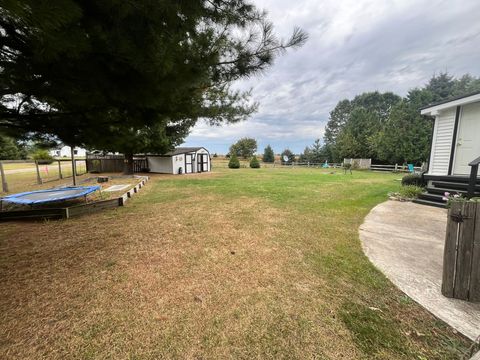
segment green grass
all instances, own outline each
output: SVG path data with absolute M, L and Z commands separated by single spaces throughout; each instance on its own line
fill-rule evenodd
M 67 221 L 44 224 L 19 223 L 0 228 L 0 276 L 7 281 L 0 295 L 0 310 L 4 315 L 4 342 L 0 343 L 0 355 L 8 353 L 24 358 L 38 358 L 52 353 L 56 357 L 153 359 L 157 358 L 388 359 L 453 359 L 461 357 L 469 343 L 394 287 L 364 256 L 358 237 L 358 228 L 371 208 L 386 199 L 389 192 L 398 188 L 397 175 L 357 171 L 345 176 L 341 170 L 273 168 L 231 170 L 217 167 L 213 174 L 178 176 L 155 176 L 124 208 Z

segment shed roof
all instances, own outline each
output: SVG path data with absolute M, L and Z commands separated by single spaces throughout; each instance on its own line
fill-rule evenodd
M 475 102 L 480 101 L 480 91 L 477 92 L 453 98 L 432 104 L 420 109 L 422 115 L 436 115 L 439 111 L 450 108 L 458 106 L 464 105 Z
M 194 152 L 195 152 L 201 149 L 203 149 L 207 150 L 203 147 L 178 147 L 173 150 L 163 154 L 158 154 L 150 153 L 147 155 L 152 156 L 172 156 L 189 153 Z
M 195 152 L 201 149 L 203 149 L 203 147 L 178 147 L 171 151 L 166 153 L 165 155 L 169 155 L 172 156 L 186 153 Z

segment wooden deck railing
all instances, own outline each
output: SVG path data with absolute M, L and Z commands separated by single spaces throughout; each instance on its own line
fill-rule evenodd
M 467 198 L 471 198 L 474 196 L 477 179 L 479 164 L 480 166 L 480 157 L 479 157 L 474 160 L 468 164 L 471 168 L 469 183 L 467 191 Z

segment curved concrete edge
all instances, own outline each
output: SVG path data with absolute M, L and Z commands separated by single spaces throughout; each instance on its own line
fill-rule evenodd
M 446 210 L 408 202 L 393 201 L 389 200 L 374 207 L 366 217 L 359 229 L 359 234 L 363 250 L 371 262 L 393 283 L 408 296 L 439 318 L 473 341 L 480 335 L 480 303 L 470 303 L 465 301 L 447 298 L 441 294 L 443 252 L 446 224 Z

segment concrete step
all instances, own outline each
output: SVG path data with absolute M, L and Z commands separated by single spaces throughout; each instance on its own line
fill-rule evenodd
M 454 190 L 467 190 L 468 186 L 468 183 L 458 182 L 437 181 L 432 181 L 432 185 L 436 188 L 440 188 Z M 475 192 L 479 192 L 480 194 L 480 185 L 477 184 L 475 187 Z
M 458 193 L 459 194 L 464 195 L 468 192 L 466 190 L 456 189 L 454 190 L 446 188 L 428 187 L 427 186 L 426 191 L 429 193 L 434 194 L 438 194 L 443 196 L 445 192 L 448 192 L 453 195 L 454 194 Z
M 442 203 L 446 203 L 446 200 L 443 200 L 444 195 L 442 194 L 433 194 L 427 191 L 421 194 L 420 194 L 418 198 L 421 199 L 438 202 Z
M 423 199 L 417 198 L 419 199 L 414 199 L 413 202 L 414 203 L 431 206 L 442 208 L 446 208 L 446 203 L 438 202 L 439 201 L 434 201 Z

